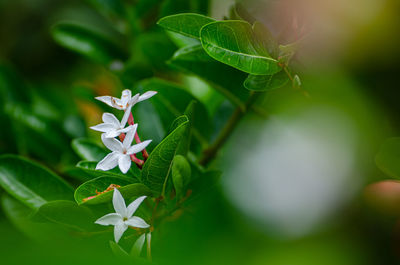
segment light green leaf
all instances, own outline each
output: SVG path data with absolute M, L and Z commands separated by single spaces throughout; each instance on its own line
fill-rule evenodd
M 269 56 L 267 51 L 262 52 L 256 41 L 252 27 L 249 23 L 242 21 L 218 21 L 205 25 L 201 30 L 201 40 L 203 47 L 208 54 L 215 59 L 221 62 L 236 68 L 247 73 L 257 75 L 270 75 L 279 72 L 282 68 L 278 65 L 278 61 Z
M 105 157 L 108 153 L 105 148 L 101 146 L 94 141 L 90 139 L 86 138 L 77 138 L 79 139 L 74 139 L 72 142 L 72 147 L 75 152 L 83 159 L 89 161 L 95 161 L 95 162 L 99 161 Z
M 141 181 L 146 185 L 152 190 L 153 190 L 164 195 L 167 183 L 168 177 L 170 173 L 171 165 L 179 144 L 182 138 L 186 131 L 188 125 L 188 121 L 183 123 L 164 139 L 152 152 L 143 167 Z
M 124 198 L 128 199 L 135 196 L 141 196 L 145 195 L 150 196 L 152 195 L 151 191 L 145 185 L 138 183 L 134 183 L 135 180 L 127 178 L 116 177 L 102 176 L 84 183 L 77 188 L 75 192 L 75 200 L 79 205 L 84 204 L 90 205 L 91 204 L 99 204 L 109 202 L 111 201 L 113 192 L 111 191 L 105 191 L 113 184 L 121 186 L 118 190 L 120 191 Z M 94 197 L 85 201 L 83 200 L 90 197 Z M 97 192 L 104 192 L 102 193 L 97 195 Z
M 57 200 L 73 200 L 73 190 L 71 186 L 58 176 L 49 170 L 24 158 L 13 155 L 4 155 L 0 157 L 0 186 L 10 194 L 22 202 L 22 203 L 31 208 L 36 209 L 47 202 Z
M 188 184 L 189 184 L 191 177 L 191 167 L 189 163 L 184 156 L 180 155 L 176 155 L 174 158 L 172 166 L 172 178 L 176 193 L 176 195 L 178 200 L 184 196 L 185 189 Z
M 278 73 L 273 75 L 249 75 L 247 79 L 245 80 L 244 85 L 247 89 L 255 91 L 265 91 L 275 89 L 283 86 L 288 83 L 289 79 L 287 75 L 284 71 L 282 71 Z
M 380 149 L 375 158 L 375 161 L 378 167 L 386 174 L 392 177 L 396 178 L 400 178 L 400 137 L 393 138 L 389 138 L 381 145 Z
M 143 246 L 145 242 L 145 238 L 146 234 L 144 232 L 135 242 L 131 250 L 130 255 L 133 257 L 139 257 L 141 253 Z
M 234 104 L 243 108 L 244 108 L 244 103 L 250 95 L 243 87 L 243 83 L 246 78 L 246 74 L 234 68 L 228 66 L 213 59 L 206 53 L 201 45 L 193 45 L 195 46 L 190 46 L 179 49 L 174 55 L 169 62 L 170 66 L 186 73 L 197 76 L 207 82 L 216 90 L 223 95 Z
M 166 29 L 183 35 L 191 38 L 200 39 L 200 31 L 203 26 L 215 21 L 213 18 L 207 17 L 203 15 L 191 13 L 183 13 L 174 15 L 164 17 L 159 20 L 157 24 Z

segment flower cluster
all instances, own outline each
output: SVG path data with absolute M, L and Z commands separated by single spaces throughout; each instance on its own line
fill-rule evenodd
M 125 174 L 131 166 L 132 162 L 136 163 L 137 166 L 141 168 L 148 156 L 147 152 L 145 148 L 150 144 L 151 140 L 141 141 L 137 133 L 138 124 L 134 124 L 133 116 L 131 111 L 133 106 L 137 103 L 150 98 L 158 92 L 152 91 L 148 91 L 142 95 L 138 94 L 133 96 L 129 89 L 123 91 L 120 99 L 109 96 L 96 97 L 96 99 L 105 103 L 110 106 L 119 110 L 123 110 L 124 114 L 120 122 L 112 113 L 104 113 L 102 117 L 103 123 L 102 123 L 90 128 L 103 133 L 101 137 L 103 143 L 112 152 L 105 157 L 97 164 L 96 169 L 106 171 L 114 168 L 118 165 L 121 171 Z M 135 154 L 142 152 L 144 160 L 137 158 Z M 134 138 L 136 143 L 137 144 L 132 145 Z M 116 139 L 117 136 L 120 140 Z

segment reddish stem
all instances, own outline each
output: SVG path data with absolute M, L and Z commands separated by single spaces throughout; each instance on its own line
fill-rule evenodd
M 132 113 L 130 113 L 130 115 L 128 119 L 128 124 L 130 125 L 134 125 L 134 119 Z M 147 150 L 145 148 L 142 152 L 142 153 L 144 160 L 145 161 L 146 161 L 149 155 L 148 154 Z M 137 132 L 136 132 L 134 137 L 136 142 L 137 143 L 141 143 L 141 141 L 139 136 Z

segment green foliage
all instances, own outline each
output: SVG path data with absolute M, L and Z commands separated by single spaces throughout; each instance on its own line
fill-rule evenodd
M 94 178 L 102 176 L 106 176 L 123 177 L 123 178 L 127 176 L 127 175 L 122 173 L 119 168 L 115 168 L 111 170 L 107 171 L 100 171 L 95 169 L 97 164 L 97 162 L 89 161 L 80 161 L 76 166 L 76 167 L 81 169 L 86 173 Z M 140 176 L 140 172 L 137 167 L 131 167 L 127 174 L 130 176 L 137 178 Z
M 174 157 L 172 167 L 172 179 L 174 186 L 177 198 L 180 199 L 184 196 L 185 188 L 189 183 L 191 178 L 191 168 L 189 163 L 184 156 L 178 155 Z
M 287 75 L 284 71 L 282 71 L 278 73 L 273 75 L 249 75 L 246 80 L 245 79 L 244 85 L 247 89 L 255 91 L 265 91 L 278 88 L 283 86 L 288 83 L 289 79 Z
M 113 177 L 103 176 L 86 182 L 81 185 L 76 189 L 75 194 L 75 199 L 78 204 L 99 204 L 103 203 L 110 202 L 112 198 L 112 188 L 108 192 L 107 190 L 112 184 L 122 186 L 118 189 L 125 198 L 130 198 L 136 196 L 140 196 L 145 195 L 150 196 L 152 194 L 148 188 L 142 184 L 138 183 L 135 183 L 136 181 L 132 179 L 119 177 Z
M 72 147 L 77 154 L 83 159 L 89 161 L 99 161 L 104 158 L 107 154 L 107 153 L 106 149 L 98 144 L 94 141 L 90 139 L 84 138 L 80 138 L 78 139 L 74 139 L 72 142 Z
M 188 125 L 188 120 L 180 125 L 163 140 L 153 151 L 150 155 L 143 168 L 142 172 L 141 181 L 147 186 L 151 189 L 159 194 L 165 195 L 165 191 L 167 183 L 171 168 L 172 162 L 177 150 L 180 141 L 186 130 Z
M 57 43 L 65 47 L 81 54 L 96 62 L 105 63 L 109 63 L 113 60 L 126 58 L 125 53 L 121 47 L 114 42 L 113 42 L 111 37 L 105 36 L 98 32 L 81 24 L 68 22 L 60 22 L 52 28 L 52 36 Z
M 242 21 L 218 21 L 205 25 L 201 30 L 201 41 L 204 49 L 210 56 L 219 61 L 250 74 L 261 75 L 271 75 L 279 72 L 282 68 L 278 65 L 278 61 L 269 55 L 267 50 L 261 48 L 257 45 L 255 45 L 255 37 L 252 27 L 249 23 Z
M 4 155 L 0 157 L 0 184 L 3 189 L 29 207 L 35 209 L 48 202 L 58 200 L 73 200 L 73 191 L 72 187 L 59 177 L 47 169 L 37 164 L 20 157 L 12 155 Z
M 166 29 L 183 35 L 191 38 L 200 39 L 200 31 L 202 27 L 210 23 L 215 21 L 214 19 L 207 17 L 203 15 L 190 13 L 177 14 L 165 17 L 159 20 L 157 24 Z
M 380 149 L 375 158 L 375 161 L 377 165 L 383 172 L 392 177 L 396 178 L 400 178 L 400 137 L 394 138 L 389 138 L 381 145 Z
M 87 208 L 82 206 L 78 206 L 75 202 L 69 201 L 53 201 L 42 205 L 35 214 L 36 218 L 44 218 L 48 221 L 57 224 L 65 226 L 74 230 L 83 231 L 89 231 L 94 229 L 94 223 L 95 219 L 93 214 L 91 210 Z

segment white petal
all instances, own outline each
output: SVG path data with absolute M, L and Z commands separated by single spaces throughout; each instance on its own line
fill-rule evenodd
M 122 133 L 118 130 L 113 129 L 104 134 L 104 137 L 107 138 L 113 138 L 118 136 Z
M 96 131 L 105 132 L 103 133 L 109 132 L 109 131 L 114 129 L 114 126 L 108 123 L 101 123 L 103 124 L 99 124 L 91 127 L 90 128 Z
M 135 126 L 133 125 L 131 125 L 123 129 L 121 129 L 118 131 L 121 133 L 126 133 L 134 129 Z
M 113 127 L 115 128 L 119 128 L 120 122 L 119 124 L 119 120 L 115 117 L 116 116 L 110 113 L 105 113 L 102 115 L 102 119 L 105 123 L 109 123 L 115 126 Z
M 133 141 L 134 137 L 135 136 L 138 125 L 139 124 L 134 124 L 131 130 L 127 132 L 126 136 L 123 142 L 123 147 L 126 149 L 130 148 L 131 145 Z
M 127 89 L 123 91 L 122 94 L 121 99 L 121 103 L 122 103 L 124 107 L 126 107 L 129 101 L 130 101 L 132 96 L 131 95 L 131 91 L 128 89 Z
M 119 214 L 115 213 L 111 213 L 102 217 L 95 221 L 96 224 L 107 226 L 110 225 L 115 225 L 122 220 L 122 218 Z
M 121 155 L 119 158 L 118 165 L 119 163 L 119 167 L 122 173 L 126 174 L 129 169 L 131 166 L 131 160 L 129 155 Z
M 104 134 L 104 138 L 102 134 L 101 140 L 102 139 L 103 144 L 109 149 L 112 151 L 117 152 L 118 152 L 122 153 L 123 149 L 123 146 L 121 142 L 114 138 L 106 138 Z
M 135 200 L 130 204 L 129 205 L 127 208 L 127 212 L 128 218 L 132 216 L 143 201 L 145 198 L 146 200 L 146 196 L 142 196 L 140 197 Z
M 114 190 L 113 197 L 113 206 L 116 212 L 116 213 L 120 214 L 123 218 L 126 217 L 127 217 L 127 210 L 124 199 L 118 189 L 115 188 Z
M 114 234 L 115 242 L 118 243 L 118 242 L 122 236 L 124 232 L 128 229 L 128 226 L 122 221 L 120 222 L 119 223 L 115 225 L 114 230 Z
M 118 165 L 118 161 L 120 154 L 116 152 L 113 152 L 109 154 L 98 163 L 96 167 L 96 170 L 100 170 L 107 171 L 114 168 Z
M 139 257 L 143 247 L 145 240 L 145 234 L 142 234 L 136 241 L 134 244 L 130 253 L 133 257 Z
M 135 104 L 139 102 L 140 94 L 138 93 L 134 95 L 129 102 L 129 105 L 133 107 Z
M 112 106 L 111 100 L 111 96 L 101 96 L 99 97 L 95 97 L 95 99 L 96 99 L 107 104 L 107 105 Z
M 125 224 L 132 227 L 143 228 L 147 228 L 151 226 L 145 222 L 142 218 L 135 216 L 132 217 L 125 221 Z
M 155 91 L 148 91 L 146 92 L 142 95 L 139 97 L 138 102 L 140 102 L 148 99 L 157 94 L 157 92 Z
M 120 128 L 124 128 L 128 120 L 130 115 L 131 115 L 131 111 L 132 105 L 129 105 L 126 109 L 124 113 L 123 117 L 120 124 L 119 123 Z
M 152 141 L 153 140 L 147 140 L 145 141 L 144 141 L 138 144 L 136 144 L 128 148 L 130 149 L 127 150 L 127 154 L 131 155 L 140 152 L 146 148 Z
M 126 107 L 124 107 L 121 100 L 117 98 L 111 97 L 111 106 L 120 110 L 122 110 Z

